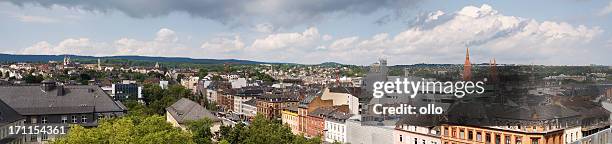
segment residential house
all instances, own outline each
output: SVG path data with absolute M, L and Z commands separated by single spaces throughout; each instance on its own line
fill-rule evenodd
M 299 117 L 298 125 L 298 129 L 300 133 L 294 133 L 297 134 L 303 134 L 308 137 L 313 137 L 316 135 L 308 135 L 310 134 L 305 132 L 309 129 L 309 117 L 308 119 L 309 112 L 311 112 L 318 108 L 327 106 L 331 106 L 333 105 L 333 101 L 329 100 L 321 100 L 321 94 L 323 93 L 316 93 L 318 94 L 308 96 L 301 101 L 299 102 L 298 109 L 298 119 Z
M 406 115 L 397 123 L 395 129 L 393 133 L 393 144 L 413 144 L 415 143 L 420 144 L 441 144 L 440 128 L 436 123 L 440 117 L 437 115 Z
M 333 113 L 337 111 L 342 111 L 340 112 L 348 113 L 348 108 L 345 104 L 345 106 L 334 106 L 320 107 L 309 113 L 307 118 L 308 126 L 306 129 L 305 134 L 311 137 L 320 136 L 322 137 L 325 136 L 325 131 L 327 131 L 326 126 L 326 121 L 325 119 Z M 328 122 L 327 124 L 332 124 Z M 327 141 L 327 137 L 325 140 Z
M 123 116 L 127 112 L 127 108 L 119 101 L 115 101 L 108 95 L 101 90 L 98 86 L 84 85 L 76 85 L 66 86 L 59 84 L 51 80 L 44 80 L 40 86 L 35 86 L 31 85 L 25 86 L 0 86 L 0 99 L 7 104 L 21 115 L 25 117 L 25 126 L 40 125 L 48 125 L 68 128 L 70 124 L 77 124 L 87 127 L 93 127 L 97 126 L 99 118 Z M 38 143 L 51 140 L 62 134 L 41 134 L 35 135 L 26 135 L 26 142 L 31 142 Z
M 335 142 L 344 143 L 348 142 L 347 137 L 347 131 L 346 120 L 347 120 L 353 115 L 338 109 L 328 114 L 325 118 L 325 125 L 324 140 L 331 143 Z
M 238 115 L 242 117 L 244 119 L 249 111 L 243 111 L 245 106 L 246 106 L 245 102 L 254 99 L 263 95 L 264 91 L 262 88 L 258 87 L 244 87 L 242 88 L 236 89 L 236 94 L 232 96 L 233 102 L 233 112 Z
M 182 98 L 176 102 L 166 109 L 166 116 L 167 122 L 171 123 L 175 127 L 179 127 L 184 130 L 188 129 L 187 124 L 188 122 L 202 119 L 207 118 L 213 121 L 213 125 L 211 128 L 212 132 L 218 131 L 220 126 L 223 124 L 221 119 L 220 119 L 211 112 L 202 106 L 197 103 L 186 98 Z
M 298 107 L 296 106 L 292 106 L 294 107 L 288 107 L 282 110 L 281 113 L 281 120 L 283 124 L 288 124 L 294 134 L 298 134 L 300 133 L 299 128 L 299 124 Z
M 274 94 L 266 94 L 258 98 L 257 103 L 257 113 L 263 115 L 267 118 L 272 119 L 280 118 L 281 116 L 281 110 L 288 107 L 297 106 L 298 102 L 298 100 L 297 96 L 292 95 Z

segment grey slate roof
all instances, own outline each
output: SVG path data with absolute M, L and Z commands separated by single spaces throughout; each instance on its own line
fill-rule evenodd
M 253 99 L 249 100 L 245 102 L 244 103 L 251 106 L 256 106 L 256 103 L 257 99 Z
M 120 112 L 124 112 L 125 110 L 112 100 L 112 98 L 102 91 L 102 89 L 96 86 L 84 85 L 77 85 L 75 86 L 63 86 L 64 94 L 58 96 L 58 92 L 59 87 L 48 91 L 43 91 L 40 86 L 0 86 L 0 99 L 17 111 L 20 115 L 39 115 L 60 114 L 89 113 Z
M 179 124 L 182 124 L 189 121 L 198 120 L 204 118 L 208 118 L 216 122 L 220 121 L 221 120 L 211 113 L 211 112 L 195 102 L 190 100 L 186 98 L 182 98 L 176 102 L 166 109 L 169 114 L 173 116 L 172 117 L 176 119 Z
M 14 122 L 19 120 L 24 119 L 24 117 L 16 112 L 15 110 L 10 107 L 5 103 L 2 101 L 0 101 L 0 126 L 3 126 Z

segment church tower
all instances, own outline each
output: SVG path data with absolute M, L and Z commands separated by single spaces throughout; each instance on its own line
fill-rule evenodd
M 470 81 L 472 77 L 472 73 L 471 70 L 472 66 L 469 58 L 469 48 L 466 48 L 466 57 L 464 65 L 463 78 L 464 81 Z
M 489 70 L 490 78 L 490 82 L 494 83 L 498 81 L 497 66 L 495 58 L 493 58 L 491 62 L 490 60 L 490 72 Z

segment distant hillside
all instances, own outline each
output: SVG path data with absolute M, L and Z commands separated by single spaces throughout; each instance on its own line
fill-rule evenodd
M 137 56 L 108 56 L 102 57 L 86 56 L 70 55 L 66 55 L 73 59 L 85 59 L 94 60 L 99 58 L 102 59 L 116 59 L 135 60 L 140 61 L 163 62 L 188 63 L 201 64 L 221 64 L 225 63 L 240 64 L 270 64 L 272 63 L 246 60 L 226 59 L 198 59 L 175 57 L 159 57 Z M 63 61 L 64 55 L 26 55 L 4 54 L 0 54 L 0 62 L 38 62 L 59 61 Z
M 318 65 L 325 67 L 331 67 L 341 66 L 345 65 L 340 63 L 334 62 L 325 62 Z

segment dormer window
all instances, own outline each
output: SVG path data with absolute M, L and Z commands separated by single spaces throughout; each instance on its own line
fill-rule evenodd
M 81 116 L 81 121 L 82 123 L 86 123 L 87 121 L 87 117 L 84 115 Z

